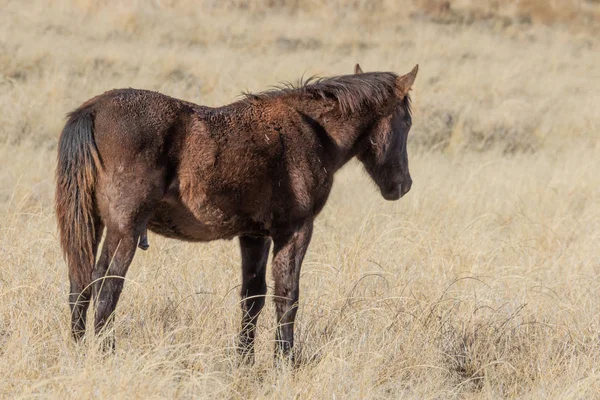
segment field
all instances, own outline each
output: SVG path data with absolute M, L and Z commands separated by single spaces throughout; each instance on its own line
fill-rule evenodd
M 427 1 L 344 1 L 273 0 L 268 2 L 226 1 L 93 2 L 89 0 L 0 1 L 0 398 L 485 398 L 596 398 L 600 392 L 600 3 L 596 0 L 548 1 L 545 8 L 534 1 L 485 0 Z M 70 340 L 67 272 L 58 244 L 53 205 L 56 146 L 65 114 L 93 96 L 116 87 L 147 88 L 208 106 L 234 102 L 242 91 L 259 91 L 303 76 L 350 74 L 358 61 L 365 71 L 387 70 L 406 74 L 417 62 L 421 68 L 412 94 L 414 114 L 408 149 L 414 188 L 400 202 L 384 202 L 359 163 L 353 161 L 338 173 L 330 199 L 319 219 L 303 268 L 296 338 L 301 362 L 297 368 L 273 367 L 274 311 L 269 301 L 259 323 L 256 364 L 239 366 L 235 346 L 241 315 L 239 307 L 240 261 L 237 241 L 189 244 L 150 235 L 150 250 L 136 253 L 117 312 L 117 353 L 105 355 L 93 337 L 80 346 Z

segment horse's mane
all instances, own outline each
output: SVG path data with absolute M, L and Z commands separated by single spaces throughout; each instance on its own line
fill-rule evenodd
M 338 102 L 341 112 L 346 115 L 360 111 L 368 106 L 377 108 L 386 104 L 391 96 L 395 95 L 397 74 L 389 72 L 370 72 L 352 75 L 346 75 L 327 78 L 311 77 L 305 80 L 301 78 L 297 84 L 286 83 L 256 94 L 243 93 L 247 100 L 262 100 L 287 95 L 307 95 L 317 97 L 334 99 Z M 405 109 L 410 113 L 410 99 L 407 95 L 403 102 Z

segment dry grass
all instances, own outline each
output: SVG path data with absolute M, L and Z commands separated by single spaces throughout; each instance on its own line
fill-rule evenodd
M 591 15 L 583 29 L 580 17 L 543 19 L 532 9 L 529 23 L 504 2 L 490 0 L 481 15 L 472 0 L 454 1 L 438 14 L 472 15 L 451 20 L 437 18 L 433 6 L 417 1 L 401 10 L 392 1 L 271 1 L 269 5 L 243 1 L 165 2 L 120 4 L 63 0 L 51 3 L 4 2 L 0 16 L 0 369 L 0 397 L 138 398 L 266 398 L 587 398 L 600 393 L 600 245 L 600 114 L 600 54 L 593 21 L 599 5 L 589 1 L 552 2 Z M 92 96 L 117 86 L 149 88 L 206 105 L 230 103 L 242 90 L 258 91 L 280 81 L 298 79 L 303 73 L 326 75 L 349 73 L 357 60 L 365 68 L 406 72 L 417 62 L 422 66 L 414 92 L 415 123 L 410 140 L 414 186 L 408 197 L 396 203 L 384 203 L 355 162 L 339 173 L 329 202 L 319 219 L 303 270 L 297 338 L 303 363 L 296 371 L 273 369 L 274 310 L 268 306 L 260 322 L 257 362 L 253 367 L 238 367 L 233 347 L 241 315 L 238 304 L 239 260 L 236 241 L 193 245 L 150 236 L 151 250 L 136 255 L 117 314 L 118 353 L 104 357 L 93 340 L 77 348 L 69 339 L 66 270 L 59 251 L 53 212 L 53 175 L 56 141 L 65 113 Z M 522 8 L 535 2 L 517 2 Z

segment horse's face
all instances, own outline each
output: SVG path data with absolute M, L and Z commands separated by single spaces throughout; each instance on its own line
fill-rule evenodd
M 408 99 L 404 99 L 391 114 L 383 117 L 374 126 L 367 136 L 366 148 L 359 156 L 370 176 L 378 186 L 383 197 L 387 200 L 397 200 L 407 193 L 413 185 L 409 170 L 407 148 L 407 140 L 409 131 L 411 127 L 411 118 L 408 106 Z
M 365 136 L 366 140 L 364 148 L 357 156 L 363 163 L 370 176 L 378 186 L 383 197 L 387 200 L 397 200 L 406 194 L 411 189 L 412 181 L 409 170 L 407 148 L 407 139 L 412 122 L 410 112 L 410 101 L 408 97 L 408 93 L 417 75 L 418 65 L 411 72 L 396 79 L 396 92 L 394 98 L 390 100 L 390 110 L 382 115 L 372 126 Z M 355 74 L 363 73 L 358 63 L 355 68 Z

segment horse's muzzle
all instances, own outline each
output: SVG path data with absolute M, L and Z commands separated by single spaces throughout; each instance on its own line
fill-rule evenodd
M 408 178 L 401 183 L 394 187 L 389 190 L 382 191 L 382 195 L 385 200 L 392 201 L 398 200 L 411 190 L 412 183 L 412 179 Z

